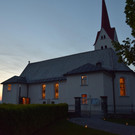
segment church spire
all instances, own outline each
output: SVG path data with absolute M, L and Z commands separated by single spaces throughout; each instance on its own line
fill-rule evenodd
M 102 0 L 102 12 L 101 23 L 101 27 L 100 31 L 98 31 L 95 42 L 94 46 L 95 44 L 95 50 L 102 49 L 110 48 L 114 49 L 114 48 L 111 41 L 118 41 L 117 35 L 114 27 L 113 29 L 110 25 L 109 17 L 108 14 L 106 6 L 105 0 Z
M 105 1 L 106 0 L 102 0 L 102 17 L 101 28 L 105 28 L 103 29 L 107 30 L 111 28 L 110 26 L 110 23 L 108 15 L 106 6 Z

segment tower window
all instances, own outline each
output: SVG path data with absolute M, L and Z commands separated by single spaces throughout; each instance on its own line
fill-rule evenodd
M 103 50 L 103 46 L 101 46 L 102 51 Z
M 103 38 L 103 36 L 101 36 L 101 41 Z
M 126 96 L 126 92 L 125 83 L 125 78 L 120 78 L 119 82 L 120 80 L 120 96 Z
M 105 45 L 105 49 L 107 49 L 107 45 Z
M 104 36 L 104 40 L 106 38 L 105 34 Z

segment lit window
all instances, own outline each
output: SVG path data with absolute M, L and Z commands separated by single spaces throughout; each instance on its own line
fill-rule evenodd
M 46 85 L 44 83 L 42 86 L 42 99 L 45 99 L 45 93 Z
M 82 94 L 82 104 L 87 104 L 87 94 Z
M 120 78 L 120 96 L 126 96 L 125 81 L 125 79 L 124 78 Z
M 55 98 L 58 99 L 59 97 L 59 84 L 57 82 L 55 85 Z
M 87 76 L 81 76 L 81 85 L 87 85 Z
M 8 91 L 11 91 L 11 84 L 8 84 Z
M 22 100 L 22 104 L 30 104 L 30 99 L 28 98 L 23 97 Z

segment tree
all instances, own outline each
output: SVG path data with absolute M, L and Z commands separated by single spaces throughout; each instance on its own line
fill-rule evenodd
M 127 38 L 121 42 L 123 42 L 121 45 L 119 42 L 113 41 L 113 45 L 119 57 L 119 62 L 123 62 L 127 64 L 128 65 L 133 64 L 135 67 L 135 38 L 134 40 L 135 36 L 135 0 L 126 0 L 126 4 L 124 13 L 126 14 L 126 21 L 127 25 L 129 25 L 132 31 L 131 35 L 133 36 L 133 40 L 129 39 L 131 38 Z

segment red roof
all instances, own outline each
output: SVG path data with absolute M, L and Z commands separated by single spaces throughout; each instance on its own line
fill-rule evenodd
M 101 24 L 101 28 L 108 29 L 112 28 L 110 27 L 110 23 L 107 11 L 105 2 L 106 1 L 102 0 L 102 18 L 101 22 L 102 20 Z
M 113 39 L 114 41 L 114 36 L 115 28 L 110 28 L 109 30 L 105 30 L 108 35 L 112 41 Z M 95 45 L 99 37 L 101 30 L 97 32 L 97 33 L 96 39 L 94 44 Z

